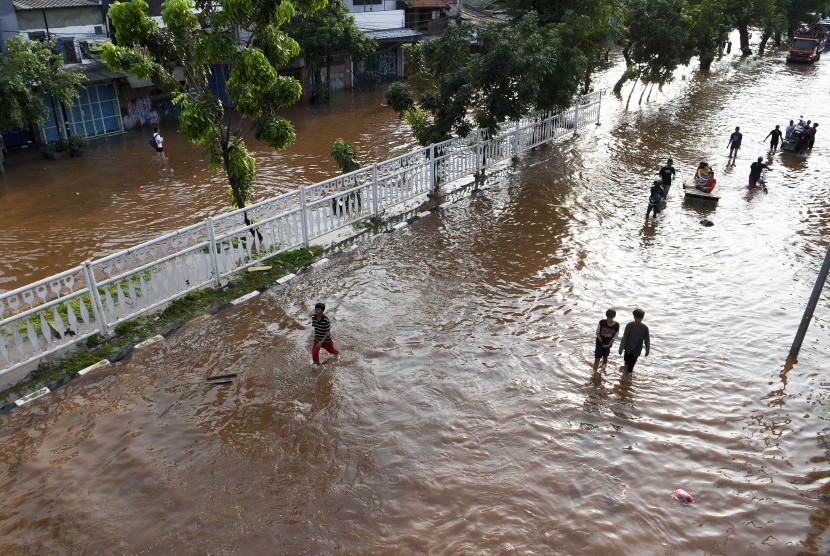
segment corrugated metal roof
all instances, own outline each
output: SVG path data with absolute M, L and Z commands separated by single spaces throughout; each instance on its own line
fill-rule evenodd
M 401 29 L 396 29 L 376 31 L 363 31 L 367 36 L 376 40 L 411 38 L 417 38 L 422 36 L 422 34 L 412 29 L 403 28 Z
M 61 8 L 84 7 L 94 7 L 102 5 L 100 0 L 13 0 L 14 9 L 22 11 Z
M 445 8 L 449 7 L 450 3 L 448 0 L 405 0 L 408 7 L 413 8 Z

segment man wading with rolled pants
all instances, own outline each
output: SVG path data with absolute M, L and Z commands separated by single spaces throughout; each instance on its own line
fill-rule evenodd
M 323 313 L 326 306 L 322 303 L 316 303 L 314 311 L 312 315 L 313 336 L 312 341 L 312 353 L 313 365 L 317 366 L 320 365 L 319 354 L 321 347 L 336 357 L 340 353 L 332 342 L 331 335 L 331 327 L 329 319 Z
M 637 360 L 641 353 L 644 344 L 645 347 L 645 356 L 649 356 L 650 346 L 649 329 L 642 321 L 644 317 L 644 311 L 638 308 L 633 311 L 634 321 L 627 324 L 624 330 L 624 335 L 620 344 L 619 353 L 624 354 L 625 368 L 626 372 L 632 372 Z

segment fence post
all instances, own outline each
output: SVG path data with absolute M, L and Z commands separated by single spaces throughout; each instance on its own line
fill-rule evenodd
M 94 272 L 89 261 L 83 263 L 85 278 L 92 303 L 93 315 L 96 320 L 100 334 L 105 337 L 108 331 L 108 326 L 104 312 L 103 307 L 97 287 L 97 283 L 94 276 Z
M 512 158 L 514 161 L 518 159 L 519 137 L 520 122 L 517 118 L 515 124 L 513 136 L 513 153 Z
M 482 158 L 481 153 L 482 148 L 481 145 L 481 129 L 477 127 L 476 134 L 476 148 L 475 152 L 476 158 L 476 168 L 475 177 L 479 177 L 481 174 L 481 162 Z
M 302 232 L 303 246 L 307 249 L 309 246 L 309 236 L 307 211 L 306 200 L 305 187 L 304 185 L 300 187 L 299 193 L 300 197 L 301 220 Z
M 579 109 L 581 101 L 581 97 L 577 99 L 576 103 L 574 106 L 574 136 L 578 135 L 579 119 Z
M 430 181 L 433 193 L 437 189 L 436 178 L 436 165 L 435 156 L 436 152 L 434 143 L 429 146 L 429 150 L 430 168 L 429 166 L 430 174 Z
M 373 202 L 373 216 L 378 218 L 379 214 L 379 187 L 378 180 L 377 163 L 374 163 L 372 169 L 372 180 Z
M 600 125 L 600 121 L 601 105 L 603 94 L 604 91 L 599 91 L 598 94 L 598 104 L 597 108 L 596 125 Z
M 212 268 L 214 276 L 214 284 L 217 289 L 220 285 L 220 272 L 215 234 L 215 230 L 212 217 L 208 217 L 205 221 L 206 231 L 209 243 L 209 250 Z

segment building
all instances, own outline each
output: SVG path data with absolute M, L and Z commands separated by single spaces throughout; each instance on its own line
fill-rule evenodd
M 82 67 L 85 75 L 85 86 L 73 106 L 64 106 L 50 96 L 43 98 L 49 114 L 41 126 L 34 128 L 13 131 L 3 134 L 7 146 L 11 147 L 33 142 L 51 143 L 72 135 L 92 137 L 122 132 L 124 127 L 120 105 L 117 80 L 124 75 L 111 72 L 96 56 L 99 44 L 107 39 L 104 12 L 104 8 L 99 0 L 0 0 L 0 15 L 3 32 L 2 37 L 4 43 L 14 35 L 22 34 L 31 40 L 54 40 L 68 67 Z
M 353 60 L 352 75 L 356 83 L 370 85 L 379 81 L 397 78 L 405 76 L 404 67 L 403 44 L 416 42 L 422 35 L 419 31 L 406 27 L 406 11 L 398 8 L 398 0 L 343 0 L 353 15 L 357 25 L 366 35 L 376 40 L 379 45 L 378 50 L 366 60 Z

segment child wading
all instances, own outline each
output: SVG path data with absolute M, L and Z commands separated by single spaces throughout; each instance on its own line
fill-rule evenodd
M 593 368 L 596 372 L 601 358 L 604 366 L 607 364 L 608 357 L 614 340 L 618 334 L 620 326 L 614 319 L 616 312 L 614 309 L 609 309 L 605 312 L 607 318 L 600 321 L 597 327 L 596 332 L 595 359 Z
M 649 328 L 642 322 L 644 315 L 644 311 L 640 309 L 633 310 L 634 321 L 627 324 L 624 330 L 624 334 L 619 347 L 619 353 L 624 355 L 624 359 L 627 372 L 632 372 L 635 365 L 644 345 L 645 345 L 645 356 L 649 356 L 650 348 Z
M 321 347 L 336 357 L 339 353 L 333 342 L 331 336 L 331 325 L 328 317 L 323 314 L 326 306 L 322 303 L 316 303 L 312 319 L 313 332 L 312 343 L 312 357 L 314 365 L 320 365 L 319 354 Z
M 647 220 L 649 218 L 649 214 L 653 211 L 655 219 L 660 211 L 660 206 L 663 196 L 663 184 L 662 180 L 656 180 L 651 188 L 646 217 Z

